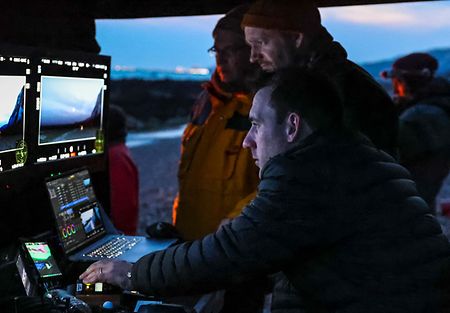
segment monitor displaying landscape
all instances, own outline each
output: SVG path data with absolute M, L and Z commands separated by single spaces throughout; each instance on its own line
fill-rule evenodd
M 15 150 L 19 141 L 23 139 L 24 135 L 24 105 L 25 99 L 24 88 L 26 81 L 26 76 L 14 76 L 0 75 L 0 153 Z
M 90 139 L 95 139 L 96 133 L 102 126 L 103 97 L 104 89 L 104 79 L 49 76 L 41 76 L 40 116 L 39 139 L 39 145 L 76 141 Z

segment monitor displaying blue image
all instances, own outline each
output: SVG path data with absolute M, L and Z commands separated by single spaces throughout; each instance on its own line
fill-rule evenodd
M 95 140 L 97 132 L 102 128 L 102 120 L 104 96 L 104 79 L 95 78 L 63 77 L 54 76 L 42 76 L 40 86 L 41 90 L 40 105 L 40 110 L 39 145 L 45 145 L 59 143 L 72 142 L 90 139 Z
M 81 217 L 83 227 L 86 234 L 87 235 L 91 234 L 95 230 L 103 225 L 101 219 L 99 208 L 95 206 L 95 207 L 89 209 L 81 213 L 80 217 Z
M 0 153 L 17 150 L 18 142 L 24 139 L 24 112 L 25 94 L 24 90 L 26 82 L 26 76 L 14 76 L 0 75 Z

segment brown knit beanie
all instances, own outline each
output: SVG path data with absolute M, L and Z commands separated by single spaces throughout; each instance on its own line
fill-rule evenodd
M 213 37 L 217 36 L 216 35 L 218 30 L 224 30 L 233 32 L 238 35 L 242 37 L 243 40 L 245 40 L 244 34 L 242 29 L 240 25 L 243 17 L 245 13 L 249 8 L 249 4 L 245 4 L 236 7 L 231 10 L 223 17 L 218 21 L 212 33 Z
M 242 20 L 241 27 L 243 28 L 247 26 L 252 27 L 285 31 L 296 31 L 304 33 L 315 33 L 321 28 L 321 19 L 319 11 L 317 7 L 312 0 L 259 0 L 252 4 Z

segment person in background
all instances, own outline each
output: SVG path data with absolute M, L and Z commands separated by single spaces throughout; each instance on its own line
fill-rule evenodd
M 396 60 L 393 64 L 391 69 L 381 72 L 381 76 L 386 79 L 391 79 L 393 90 L 393 97 L 397 110 L 400 114 L 408 108 L 416 104 L 425 104 L 438 106 L 450 114 L 450 84 L 448 80 L 442 77 L 436 77 L 435 74 L 438 68 L 438 62 L 434 57 L 427 53 L 412 53 Z
M 243 31 L 240 26 L 243 15 L 249 6 L 242 5 L 233 9 L 218 21 L 212 33 L 215 43 L 208 51 L 215 55 L 216 67 L 210 81 L 203 85 L 203 91 L 199 96 L 192 110 L 191 117 L 182 137 L 182 147 L 178 173 L 179 191 L 173 207 L 173 224 L 184 240 L 195 240 L 217 230 L 220 225 L 239 215 L 244 207 L 255 195 L 258 182 L 258 171 L 250 152 L 242 147 L 242 143 L 251 125 L 248 118 L 254 92 L 263 77 L 259 66 L 249 63 L 250 49 L 246 44 Z M 255 312 L 262 308 L 267 282 L 264 278 L 244 284 L 236 284 L 225 291 L 222 313 Z
M 246 203 L 245 198 L 256 191 L 258 180 L 257 169 L 249 151 L 242 148 L 242 142 L 250 126 L 248 119 L 254 89 L 260 77 L 259 68 L 249 62 L 250 49 L 246 44 L 240 24 L 247 6 L 240 6 L 232 10 L 219 20 L 213 31 L 214 44 L 209 51 L 215 54 L 216 68 L 210 81 L 203 85 L 204 90 L 199 96 L 192 110 L 191 117 L 182 137 L 182 148 L 178 174 L 179 192 L 173 204 L 173 223 L 185 241 L 198 239 L 211 232 L 215 231 L 222 221 L 237 216 Z
M 400 161 L 411 173 L 417 185 L 418 191 L 437 215 L 443 229 L 447 236 L 450 236 L 449 212 L 442 211 L 440 200 L 436 198 L 439 194 L 450 201 L 450 195 L 448 183 L 448 175 L 450 168 L 450 83 L 444 78 L 435 76 L 438 66 L 438 61 L 432 56 L 426 53 L 412 53 L 396 60 L 390 70 L 386 70 L 381 73 L 382 78 L 391 78 L 395 102 L 400 115 L 399 132 L 399 151 Z
M 397 141 L 398 117 L 391 99 L 385 90 L 363 69 L 354 63 L 347 59 L 347 51 L 337 42 L 333 38 L 321 23 L 320 13 L 313 1 L 283 0 L 260 0 L 252 3 L 242 22 L 246 40 L 251 48 L 251 62 L 258 63 L 265 72 L 276 72 L 282 69 L 292 67 L 305 67 L 320 72 L 325 72 L 337 82 L 344 100 L 344 121 L 347 126 L 364 134 L 378 147 L 396 157 Z
M 318 73 L 303 69 L 285 73 L 272 84 L 259 90 L 256 95 L 249 115 L 253 124 L 242 145 L 250 149 L 259 169 L 260 182 L 256 197 L 248 204 L 240 215 L 202 239 L 178 245 L 144 256 L 134 264 L 119 261 L 107 260 L 94 263 L 80 277 L 86 283 L 101 281 L 144 293 L 162 296 L 191 293 L 221 288 L 233 283 L 276 272 L 282 271 L 295 289 L 297 299 L 280 309 L 272 305 L 272 312 L 371 313 L 427 313 L 449 312 L 445 297 L 448 293 L 448 268 L 450 260 L 450 245 L 423 199 L 419 196 L 407 170 L 386 153 L 378 149 L 364 136 L 345 127 L 342 121 L 342 102 L 339 91 L 332 80 Z
M 118 106 L 111 105 L 108 112 L 108 132 L 107 137 L 109 141 L 109 148 L 108 152 L 109 162 L 110 189 L 111 207 L 111 218 L 114 225 L 117 229 L 127 235 L 135 235 L 137 230 L 139 215 L 139 178 L 137 168 L 125 143 L 127 132 L 127 121 L 125 112 Z

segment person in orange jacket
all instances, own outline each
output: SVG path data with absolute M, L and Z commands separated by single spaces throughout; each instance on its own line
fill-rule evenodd
M 243 16 L 248 6 L 239 6 L 220 19 L 213 31 L 214 45 L 209 51 L 215 54 L 216 62 L 216 69 L 210 81 L 203 85 L 203 90 L 193 107 L 190 121 L 185 130 L 182 139 L 182 150 L 178 173 L 179 185 L 179 192 L 173 207 L 173 221 L 176 228 L 185 240 L 194 240 L 216 230 L 222 221 L 237 216 L 251 197 L 246 197 L 255 192 L 258 181 L 257 169 L 249 151 L 242 148 L 242 142 L 251 126 L 248 117 L 254 89 L 261 76 L 258 66 L 249 63 L 250 48 L 246 45 L 243 30 L 239 27 Z

